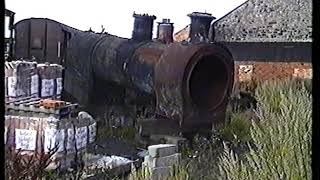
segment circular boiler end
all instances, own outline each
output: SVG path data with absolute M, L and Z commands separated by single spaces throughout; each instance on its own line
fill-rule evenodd
M 196 58 L 189 72 L 187 83 L 187 90 L 192 102 L 200 108 L 211 110 L 219 106 L 225 98 L 227 94 L 230 84 L 230 69 L 224 59 L 218 56 L 213 53 L 204 53 L 203 55 L 194 57 Z

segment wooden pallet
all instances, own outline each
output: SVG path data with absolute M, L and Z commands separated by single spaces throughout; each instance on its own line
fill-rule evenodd
M 65 115 L 70 114 L 70 112 L 78 107 L 78 105 L 79 104 L 62 101 L 57 101 L 48 99 L 44 99 L 32 97 L 25 97 L 27 98 L 22 98 L 15 100 L 6 102 L 5 107 L 7 112 L 13 112 L 15 111 L 29 113 L 39 113 L 50 114 L 55 115 L 60 117 Z

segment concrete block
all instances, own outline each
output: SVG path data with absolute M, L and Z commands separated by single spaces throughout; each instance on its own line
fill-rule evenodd
M 159 167 L 155 168 L 151 168 L 151 179 L 154 180 L 161 180 L 168 179 L 170 175 L 171 167 Z
M 177 153 L 172 155 L 163 157 L 153 158 L 151 156 L 145 157 L 145 159 L 144 163 L 149 167 L 153 168 L 157 167 L 161 167 L 177 165 L 179 164 L 181 158 L 181 154 L 179 153 Z
M 152 159 L 153 159 L 150 155 L 148 155 L 144 157 L 143 165 L 144 165 L 148 167 L 152 167 L 152 163 L 151 165 L 152 161 Z
M 156 145 L 152 145 L 148 147 L 149 155 L 154 158 L 155 157 L 160 157 L 169 156 L 173 154 L 177 153 L 177 146 L 173 144 L 160 144 Z
M 174 136 L 164 135 L 150 135 L 150 139 L 154 140 L 155 141 L 164 140 L 166 144 L 173 144 L 177 145 L 177 150 L 179 151 L 183 148 L 188 146 L 188 142 L 186 138 Z
M 155 167 L 160 167 L 169 166 L 178 165 L 180 161 L 181 157 L 181 154 L 179 153 L 178 153 L 168 156 L 156 158 L 153 158 L 151 166 L 152 164 Z

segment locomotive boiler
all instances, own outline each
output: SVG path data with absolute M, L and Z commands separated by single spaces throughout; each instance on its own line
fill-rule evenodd
M 149 105 L 153 106 L 154 111 L 152 116 L 143 123 L 154 125 L 154 131 L 164 134 L 171 129 L 178 132 L 187 133 L 199 132 L 203 130 L 210 131 L 213 125 L 219 125 L 224 122 L 225 112 L 233 84 L 234 70 L 234 63 L 231 53 L 222 45 L 212 42 L 213 36 L 208 42 L 208 34 L 210 23 L 214 18 L 210 14 L 202 13 L 192 13 L 190 16 L 192 20 L 190 35 L 190 41 L 178 43 L 172 40 L 173 24 L 168 21 L 160 22 L 158 26 L 157 39 L 152 39 L 153 24 L 156 17 L 147 15 L 134 14 L 134 28 L 131 39 L 122 38 L 106 33 L 97 33 L 90 31 L 81 31 L 49 19 L 33 18 L 22 20 L 15 25 L 16 40 L 15 45 L 15 58 L 34 58 L 41 62 L 59 63 L 65 67 L 64 78 L 64 92 L 72 96 L 80 104 L 89 106 L 103 100 L 102 96 L 111 92 L 111 88 L 104 87 L 121 87 L 121 90 L 116 90 L 120 94 L 131 91 L 142 93 L 151 98 Z

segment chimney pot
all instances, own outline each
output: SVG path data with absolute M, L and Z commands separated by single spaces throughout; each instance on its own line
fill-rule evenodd
M 163 43 L 168 44 L 173 42 L 173 34 L 174 28 L 173 23 L 170 23 L 170 19 L 162 19 L 162 22 L 158 22 L 157 37 L 157 39 Z
M 209 33 L 211 22 L 215 19 L 217 19 L 209 13 L 195 12 L 194 12 L 190 14 L 187 15 L 191 18 L 190 31 L 189 37 L 191 42 L 200 42 L 206 39 L 209 39 Z
M 157 16 L 145 14 L 136 14 L 134 11 L 133 15 L 134 19 L 134 28 L 132 34 L 132 40 L 137 41 L 148 41 L 152 40 L 153 23 Z

